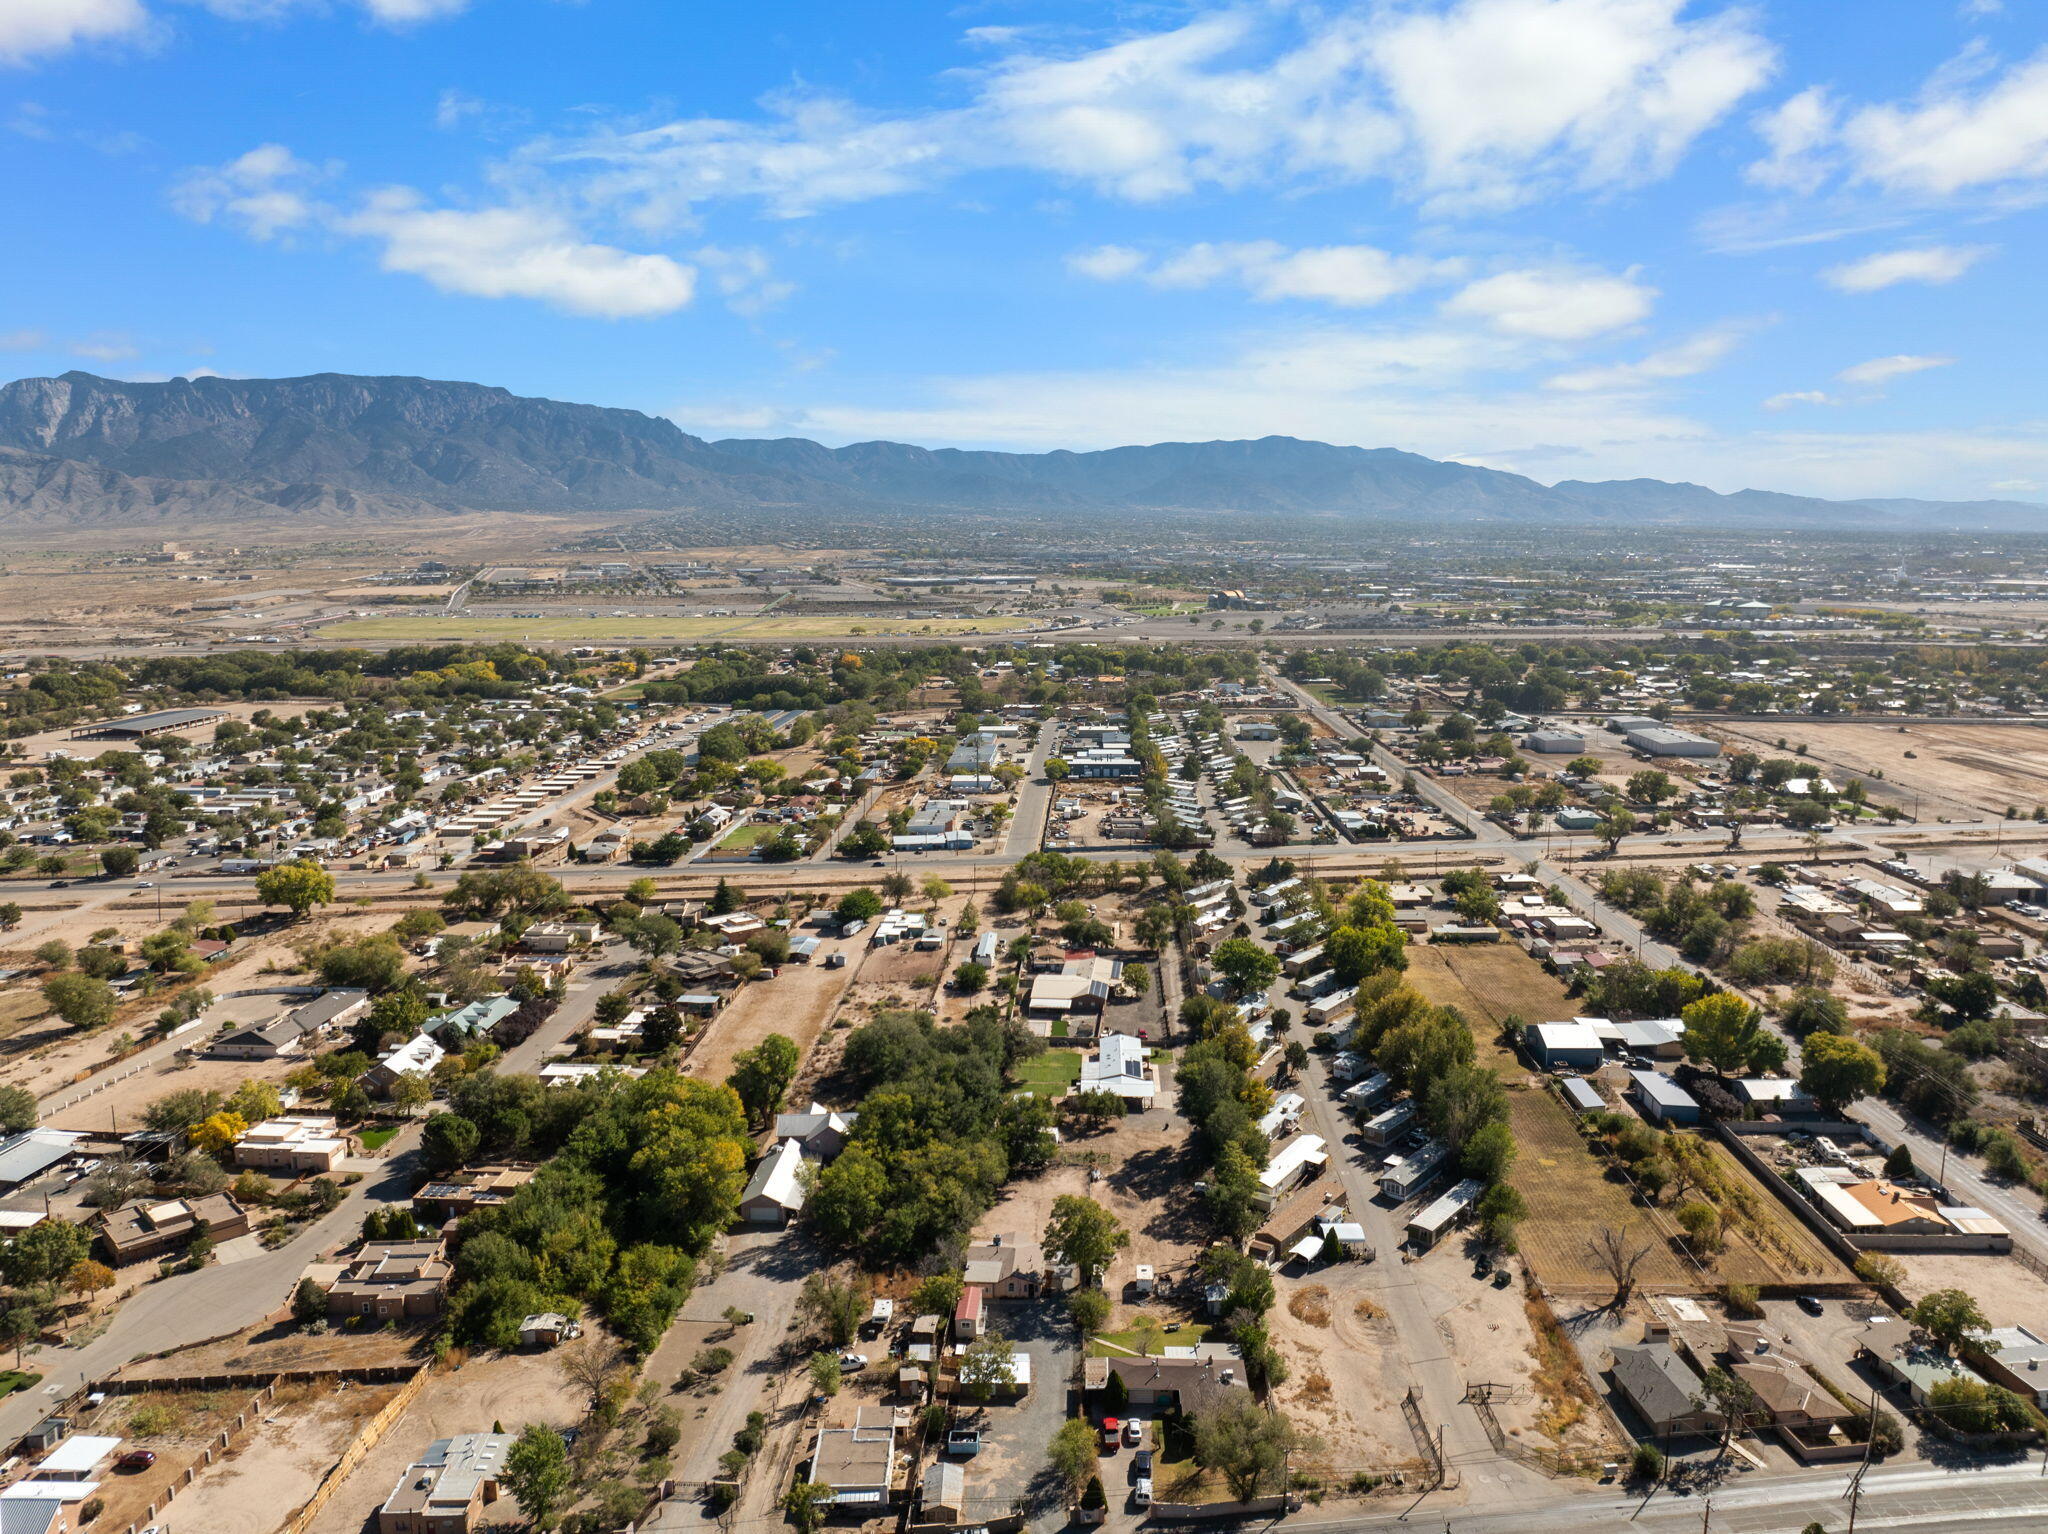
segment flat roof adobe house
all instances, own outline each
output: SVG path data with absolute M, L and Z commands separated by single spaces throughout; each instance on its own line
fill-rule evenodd
M 516 1440 L 513 1435 L 500 1433 L 472 1433 L 434 1441 L 414 1464 L 408 1467 L 377 1514 L 376 1534 L 469 1534 L 482 1508 L 498 1500 L 503 1463 Z

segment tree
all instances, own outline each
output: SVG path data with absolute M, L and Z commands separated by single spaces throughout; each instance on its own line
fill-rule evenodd
M 1950 1288 L 1932 1291 L 1917 1302 L 1908 1314 L 1908 1319 L 1951 1354 L 1961 1351 L 1966 1345 L 1977 1351 L 1995 1352 L 1999 1345 L 1984 1335 L 1990 1331 L 1990 1324 L 1972 1297 L 1963 1290 Z
M 1097 1470 L 1098 1456 L 1094 1433 L 1086 1418 L 1069 1418 L 1055 1431 L 1048 1445 L 1048 1460 L 1053 1470 L 1067 1486 L 1070 1494 L 1078 1494 Z
M 1684 1023 L 1683 1048 L 1687 1059 L 1710 1067 L 1723 1077 L 1754 1067 L 1761 1052 L 1767 1059 L 1778 1042 L 1765 1030 L 1761 1013 L 1736 994 L 1721 991 L 1686 1005 L 1680 1014 Z
M 987 1331 L 968 1345 L 959 1362 L 958 1377 L 961 1388 L 976 1402 L 987 1401 L 997 1387 L 1013 1385 L 1017 1379 L 1012 1347 L 1008 1339 L 993 1331 Z
M 1093 1283 L 1118 1252 L 1129 1244 L 1129 1234 L 1108 1211 L 1091 1199 L 1076 1195 L 1063 1195 L 1055 1199 L 1045 1231 L 1044 1250 L 1059 1261 L 1078 1269 L 1083 1285 Z
M 117 1007 L 117 994 L 106 981 L 82 974 L 59 973 L 42 982 L 41 993 L 53 1012 L 64 1022 L 76 1028 L 88 1030 L 104 1027 L 113 1021 Z
M 801 1061 L 794 1041 L 778 1033 L 770 1033 L 759 1045 L 738 1054 L 726 1084 L 734 1090 L 752 1122 L 763 1125 L 779 1108 Z
M 1723 1454 L 1756 1409 L 1756 1392 L 1746 1381 L 1725 1368 L 1713 1367 L 1703 1375 L 1701 1393 L 1692 1400 L 1695 1410 L 1712 1412 L 1721 1419 L 1721 1443 Z
M 248 1123 L 238 1114 L 223 1110 L 213 1114 L 190 1128 L 187 1133 L 188 1141 L 198 1149 L 218 1159 L 223 1159 L 249 1128 Z
M 986 988 L 990 979 L 987 967 L 979 962 L 969 961 L 957 965 L 953 973 L 953 981 L 956 989 L 973 996 Z
M 1217 945 L 1210 959 L 1214 969 L 1226 979 L 1240 996 L 1264 993 L 1279 976 L 1280 962 L 1276 956 L 1248 938 L 1230 938 Z
M 1250 1501 L 1269 1480 L 1277 1480 L 1298 1437 L 1286 1415 L 1260 1407 L 1247 1393 L 1227 1392 L 1223 1403 L 1205 1410 L 1196 1418 L 1194 1452 L 1197 1463 L 1222 1475 L 1235 1501 Z
M 1815 1032 L 1846 1034 L 1849 1028 L 1849 1016 L 1846 1004 L 1830 991 L 1817 987 L 1803 987 L 1786 998 L 1780 1013 L 1780 1019 L 1785 1029 L 1795 1037 L 1803 1039 Z
M 433 1087 L 427 1076 L 409 1073 L 401 1075 L 392 1087 L 390 1095 L 393 1106 L 407 1117 L 413 1117 L 433 1100 Z
M 744 893 L 733 886 L 722 875 L 706 906 L 707 913 L 714 916 L 730 914 L 740 909 L 745 903 Z
M 1512 1251 L 1516 1248 L 1515 1232 L 1520 1222 L 1528 1215 L 1527 1203 L 1520 1193 L 1506 1182 L 1496 1182 L 1480 1199 L 1475 1210 L 1482 1232 L 1491 1243 L 1505 1251 Z
M 1685 1233 L 1687 1245 L 1697 1256 L 1710 1256 L 1719 1251 L 1722 1241 L 1722 1218 L 1719 1210 L 1711 1204 L 1701 1201 L 1694 1201 L 1681 1206 L 1676 1213 L 1677 1221 Z
M 1106 1292 L 1098 1287 L 1090 1286 L 1075 1289 L 1068 1294 L 1069 1314 L 1077 1329 L 1085 1335 L 1093 1335 L 1107 1325 L 1112 1309 L 1112 1303 Z
M 1637 830 L 1637 820 L 1634 814 L 1625 808 L 1615 807 L 1603 816 L 1596 827 L 1596 833 L 1606 845 L 1610 853 L 1614 852 L 1625 837 Z
M 1666 773 L 1658 769 L 1650 768 L 1631 773 L 1626 783 L 1626 792 L 1630 798 L 1654 807 L 1677 792 L 1677 787 Z
M 1511 1129 L 1504 1120 L 1494 1120 L 1483 1124 L 1466 1139 L 1459 1153 L 1459 1165 L 1463 1174 L 1493 1185 L 1501 1185 L 1512 1165 L 1519 1150 Z
M 1403 969 L 1407 962 L 1405 935 L 1391 923 L 1363 926 L 1339 925 L 1325 942 L 1325 952 L 1341 984 L 1352 985 L 1380 971 Z
M 823 1483 L 800 1481 L 791 1486 L 784 1499 L 783 1510 L 785 1518 L 803 1534 L 813 1534 L 824 1521 L 826 1511 L 835 1495 L 833 1488 Z
M 335 883 L 332 875 L 318 865 L 308 862 L 294 862 L 280 865 L 257 874 L 255 881 L 256 892 L 263 904 L 283 906 L 291 911 L 294 919 L 302 919 L 315 907 L 332 903 L 335 897 Z
M 21 1367 L 23 1346 L 40 1335 L 43 1325 L 42 1308 L 31 1302 L 19 1300 L 0 1307 L 0 1346 L 11 1346 L 15 1349 L 17 1370 Z
M 857 921 L 869 921 L 880 915 L 885 908 L 884 902 L 874 890 L 864 887 L 858 887 L 847 892 L 837 903 L 834 909 L 835 917 L 842 926 Z
M 430 1171 L 446 1173 L 461 1168 L 477 1153 L 481 1140 L 481 1132 L 475 1123 L 458 1113 L 438 1112 L 429 1116 L 421 1131 L 421 1153 Z
M 43 1220 L 19 1235 L 0 1254 L 0 1272 L 14 1288 L 52 1293 L 76 1265 L 89 1254 L 92 1237 L 83 1227 L 55 1217 Z
M 1588 1246 L 1588 1256 L 1595 1266 L 1609 1277 L 1615 1288 L 1612 1309 L 1619 1310 L 1626 1306 L 1633 1293 L 1639 1268 L 1652 1250 L 1648 1244 L 1632 1239 L 1616 1229 L 1606 1228 Z
M 14 1085 L 0 1086 L 0 1134 L 12 1135 L 35 1127 L 39 1117 L 38 1099 L 28 1089 Z
M 1877 1052 L 1855 1039 L 1831 1032 L 1810 1033 L 1803 1044 L 1799 1085 L 1829 1114 L 1838 1118 L 1851 1102 L 1881 1091 L 1887 1078 L 1885 1063 Z
M 865 1292 L 855 1283 L 839 1281 L 824 1273 L 813 1273 L 806 1279 L 798 1297 L 797 1309 L 800 1316 L 819 1331 L 835 1347 L 843 1347 L 851 1343 L 866 1312 L 867 1302 Z
M 291 1307 L 294 1321 L 302 1327 L 310 1327 L 326 1319 L 328 1312 L 328 1293 L 311 1277 L 302 1278 L 294 1290 Z
M 836 1352 L 822 1351 L 812 1355 L 808 1363 L 808 1367 L 814 1393 L 828 1397 L 836 1396 L 841 1388 L 843 1372 Z
M 516 1504 L 536 1529 L 547 1530 L 554 1528 L 571 1493 L 572 1481 L 566 1446 L 561 1436 L 546 1425 L 528 1424 L 506 1455 L 502 1474 Z
M 109 878 L 125 878 L 135 874 L 139 866 L 139 853 L 135 848 L 123 845 L 112 845 L 103 848 L 99 855 L 103 873 Z

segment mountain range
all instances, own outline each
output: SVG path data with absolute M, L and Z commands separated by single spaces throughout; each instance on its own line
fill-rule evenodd
M 183 378 L 136 384 L 75 372 L 0 385 L 0 524 L 110 527 L 291 517 L 340 521 L 427 518 L 455 511 L 666 515 L 684 511 L 1027 514 L 1129 517 L 1193 514 L 1572 525 L 1614 523 L 1828 530 L 1948 528 L 2048 531 L 2048 507 L 2024 502 L 1834 501 L 1755 490 L 1723 494 L 1701 486 L 1646 479 L 1545 485 L 1521 475 L 1407 453 L 1277 437 L 1024 454 L 867 442 L 834 449 L 802 438 L 706 440 L 643 412 L 525 397 L 474 383 L 330 374 L 284 379 Z

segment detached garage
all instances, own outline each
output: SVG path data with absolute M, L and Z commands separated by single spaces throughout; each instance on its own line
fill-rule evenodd
M 1539 1066 L 1545 1069 L 1566 1068 L 1584 1071 L 1599 1069 L 1605 1058 L 1604 1042 L 1592 1025 L 1577 1021 L 1528 1024 L 1526 1036 L 1530 1051 Z

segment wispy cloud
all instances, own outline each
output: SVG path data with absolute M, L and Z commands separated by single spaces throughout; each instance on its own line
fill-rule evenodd
M 1580 340 L 1626 328 L 1649 316 L 1658 292 L 1634 280 L 1633 274 L 1616 276 L 1557 267 L 1513 270 L 1482 278 L 1468 285 L 1444 305 L 1446 315 L 1479 318 L 1503 333 L 1552 340 Z
M 1744 324 L 1729 324 L 1700 332 L 1671 347 L 1650 353 L 1637 361 L 1580 369 L 1554 375 L 1544 381 L 1544 388 L 1573 392 L 1633 389 L 1705 373 L 1729 356 L 1755 326 Z
M 1128 246 L 1108 245 L 1078 252 L 1069 257 L 1070 270 L 1102 282 L 1137 278 L 1159 289 L 1206 289 L 1226 282 L 1240 287 L 1257 301 L 1306 300 L 1347 308 L 1368 307 L 1432 281 L 1457 276 L 1465 264 L 1394 254 L 1370 245 L 1342 245 L 1291 249 L 1275 241 L 1198 243 L 1154 258 Z
M 1944 284 L 1955 281 L 1992 252 L 1990 247 L 1933 245 L 1882 252 L 1824 270 L 1821 279 L 1842 292 L 1865 294 L 1904 283 Z
M 1880 386 L 1894 379 L 1916 373 L 1954 365 L 1954 357 L 1898 354 L 1874 359 L 1843 369 L 1837 376 L 1840 381 L 1859 385 Z

